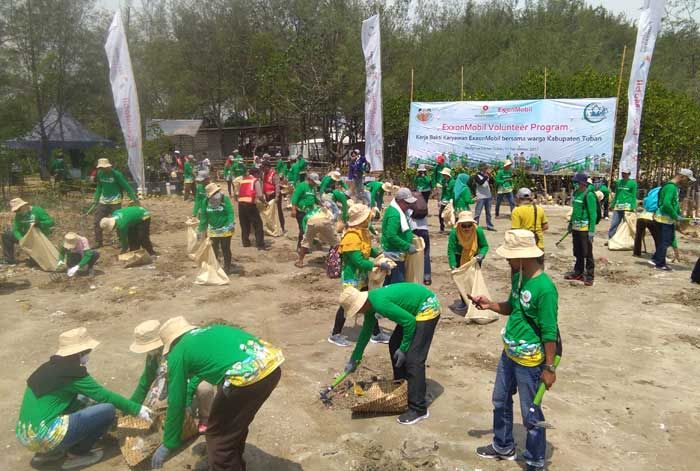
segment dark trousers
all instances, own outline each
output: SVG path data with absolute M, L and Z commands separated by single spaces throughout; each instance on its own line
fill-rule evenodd
M 445 228 L 445 222 L 444 224 L 443 214 L 444 210 L 448 203 L 446 202 L 442 202 L 442 200 L 439 204 L 439 218 L 440 232 L 444 232 Z
M 337 309 L 334 326 L 331 335 L 337 335 L 341 333 L 345 323 L 346 319 L 344 308 L 341 306 Z M 381 333 L 378 322 L 376 323 L 373 329 L 373 337 Z M 365 287 L 360 291 L 366 291 L 369 289 Z
M 82 259 L 82 254 L 76 253 L 68 253 L 66 257 L 66 266 L 70 268 L 78 264 Z M 92 255 L 87 265 L 88 270 L 92 269 L 100 257 L 100 253 L 93 249 Z
M 609 217 L 609 195 L 605 195 L 602 201 L 602 217 L 606 219 Z
M 406 355 L 406 362 L 399 368 L 395 367 L 393 357 L 395 352 L 399 349 L 403 336 L 403 328 L 398 324 L 389 340 L 389 351 L 395 380 L 406 379 L 408 383 L 408 403 L 410 408 L 421 414 L 427 412 L 426 389 L 425 364 L 439 317 L 428 321 L 416 321 L 416 328 L 413 340 Z
M 183 196 L 184 200 L 188 200 L 190 196 L 194 196 L 195 190 L 195 183 L 193 182 L 191 183 L 184 183 L 184 189 Z
M 255 235 L 256 243 L 256 247 L 264 247 L 264 234 L 262 220 L 258 209 L 255 203 L 239 202 L 238 206 L 241 229 L 242 243 L 244 247 L 249 247 L 251 244 L 250 239 L 251 227 Z
M 218 259 L 223 252 L 224 266 L 224 270 L 228 273 L 231 267 L 231 235 L 226 237 L 211 237 L 212 247 L 214 251 L 217 258 Z
M 155 254 L 150 238 L 150 218 L 128 228 L 128 248 L 130 252 L 142 248 L 146 250 L 151 255 Z M 124 247 L 122 247 L 122 251 L 124 251 Z
M 638 218 L 636 223 L 635 236 L 633 251 L 633 255 L 637 256 L 641 256 L 642 247 L 646 234 L 647 228 L 651 234 L 653 239 L 656 247 L 658 244 L 658 235 L 656 229 L 655 223 L 653 220 Z
M 430 197 L 432 192 L 429 190 L 430 191 L 425 191 L 421 192 L 422 195 L 427 205 L 428 201 L 429 203 Z
M 5 262 L 11 264 L 16 263 L 15 254 L 15 249 L 14 245 L 19 242 L 15 237 L 12 230 L 6 230 L 2 235 L 3 257 Z
M 582 274 L 593 279 L 595 265 L 593 253 L 592 244 L 588 237 L 588 231 L 572 231 L 573 249 L 575 260 L 574 272 L 577 274 Z
M 691 277 L 691 281 L 695 283 L 700 283 L 700 257 L 699 257 L 692 272 Z
M 657 267 L 662 267 L 666 265 L 666 256 L 667 250 L 672 244 L 674 238 L 675 228 L 675 224 L 665 224 L 654 221 L 658 238 L 655 252 L 652 258 Z
M 505 199 L 508 203 L 510 207 L 511 215 L 515 205 L 515 201 L 514 196 L 512 191 L 507 193 L 501 193 L 497 194 L 496 199 L 495 214 L 497 218 L 500 213 L 500 208 L 501 202 Z
M 211 408 L 206 437 L 209 471 L 246 471 L 246 464 L 243 458 L 249 427 L 258 411 L 278 384 L 281 377 L 281 369 L 278 368 L 263 379 L 246 387 L 230 387 L 225 390 L 219 384 Z
M 431 280 L 431 273 L 430 250 L 430 240 L 429 231 L 424 229 L 414 229 L 413 232 L 415 235 L 421 237 L 424 241 L 425 245 L 424 256 L 424 281 Z
M 296 212 L 296 220 L 298 225 L 299 235 L 298 234 L 297 250 L 299 250 L 301 246 L 301 243 L 303 239 L 304 235 L 302 227 L 302 222 L 306 214 L 305 212 L 302 212 L 298 210 Z
M 233 196 L 233 184 L 232 180 L 227 180 L 227 189 L 229 197 L 232 198 Z
M 103 246 L 103 232 L 100 226 L 100 222 L 103 218 L 107 217 L 111 217 L 112 213 L 117 210 L 121 208 L 121 204 L 103 204 L 99 203 L 95 209 L 94 216 L 94 227 L 95 243 L 97 247 Z

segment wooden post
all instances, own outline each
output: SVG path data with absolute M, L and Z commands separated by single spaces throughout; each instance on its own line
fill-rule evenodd
M 461 86 L 460 90 L 461 90 L 460 100 L 463 101 L 464 101 L 464 67 L 462 64 L 461 69 Z
M 624 68 L 626 53 L 627 46 L 624 44 L 622 55 L 618 80 L 617 90 L 616 113 L 616 119 L 618 115 L 619 105 Z M 610 159 L 610 171 L 608 185 L 612 185 L 614 174 L 615 148 L 614 150 L 615 137 L 617 124 L 616 124 L 613 130 L 613 152 Z
M 544 71 L 544 99 L 548 98 L 547 97 L 547 69 L 545 66 Z
M 412 67 L 411 72 L 410 91 L 410 100 L 411 104 L 413 102 L 414 90 L 414 70 Z

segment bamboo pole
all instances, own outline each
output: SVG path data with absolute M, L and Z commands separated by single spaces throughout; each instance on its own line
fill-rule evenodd
M 624 73 L 624 67 L 626 55 L 627 45 L 624 45 L 621 59 L 620 70 L 618 78 L 616 107 L 616 120 L 618 115 L 622 81 Z M 611 186 L 613 181 L 614 175 L 615 151 L 614 145 L 615 141 L 617 124 L 616 123 L 613 132 L 613 152 L 611 156 L 610 167 L 610 172 L 609 176 L 608 185 Z
M 461 101 L 464 101 L 464 67 L 462 64 L 461 69 L 461 88 L 460 86 L 461 93 L 460 97 Z
M 413 102 L 414 90 L 414 70 L 412 67 L 411 71 L 410 90 L 410 100 L 411 104 Z
M 545 67 L 544 70 L 544 99 L 548 98 L 547 97 L 547 67 Z

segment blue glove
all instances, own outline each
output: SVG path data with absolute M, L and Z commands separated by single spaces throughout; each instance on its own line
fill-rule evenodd
M 158 469 L 162 468 L 162 467 L 170 452 L 170 451 L 165 445 L 161 444 L 155 452 L 152 458 L 151 463 L 151 467 L 154 469 Z
M 408 253 L 411 254 L 415 254 L 417 251 L 417 247 L 416 249 L 415 245 L 411 244 L 408 250 Z
M 354 373 L 359 365 L 359 361 L 351 359 L 346 363 L 345 370 L 344 368 L 345 373 Z
M 596 234 L 592 233 L 589 232 L 588 235 L 588 239 L 592 244 L 594 240 L 594 235 Z
M 379 266 L 380 269 L 384 271 L 390 271 L 391 269 L 390 265 L 386 262 L 382 262 Z
M 399 368 L 404 365 L 404 364 L 406 360 L 406 353 L 399 349 L 394 353 L 393 357 L 394 361 L 394 367 Z

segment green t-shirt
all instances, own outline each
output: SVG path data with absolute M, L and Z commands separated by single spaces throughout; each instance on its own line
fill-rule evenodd
M 401 231 L 401 222 L 399 210 L 392 206 L 388 206 L 384 214 L 382 221 L 382 230 L 381 243 L 384 251 L 389 252 L 393 252 L 404 253 L 408 251 L 413 241 L 413 233 L 410 228 L 405 231 Z
M 97 184 L 94 196 L 94 201 L 102 204 L 121 204 L 124 192 L 126 193 L 132 201 L 137 201 L 137 197 L 134 191 L 127 181 L 122 173 L 116 169 L 112 169 L 109 173 L 99 169 L 96 175 L 96 180 Z
M 322 194 L 327 193 L 331 193 L 335 188 L 335 181 L 328 175 L 327 175 L 322 178 L 319 188 L 319 193 Z
M 189 161 L 184 163 L 183 168 L 183 177 L 186 183 L 187 182 L 192 182 L 194 178 L 193 171 L 193 167 L 192 165 Z
M 13 221 L 13 233 L 16 239 L 19 240 L 23 238 L 29 230 L 31 224 L 34 224 L 44 235 L 49 236 L 54 225 L 54 221 L 53 220 L 44 209 L 38 206 L 32 205 L 29 211 L 23 212 L 16 212 Z
M 140 206 L 130 206 L 128 207 L 120 208 L 112 213 L 112 217 L 116 219 L 116 227 L 122 248 L 128 247 L 128 232 L 130 228 L 148 219 L 151 217 L 149 211 Z
M 335 202 L 340 204 L 341 214 L 341 219 L 344 223 L 348 221 L 348 217 L 347 213 L 348 209 L 348 198 L 345 193 L 339 190 L 332 190 L 332 197 Z
M 667 182 L 659 191 L 659 201 L 658 208 L 654 216 L 654 220 L 660 223 L 669 224 L 674 224 L 677 219 L 681 216 L 680 211 L 680 205 L 679 201 L 678 188 L 674 182 Z
M 595 233 L 596 220 L 597 216 L 597 199 L 595 193 L 589 190 L 582 190 L 577 189 L 572 196 L 572 214 L 570 222 L 571 229 L 577 231 L 586 231 L 590 233 Z M 584 205 L 584 196 L 587 202 Z
M 512 170 L 499 169 L 496 173 L 494 178 L 497 188 L 497 193 L 501 194 L 504 193 L 508 193 L 512 192 L 513 188 L 512 181 Z
M 205 208 L 207 199 L 206 195 L 205 186 L 203 183 L 196 183 L 196 190 L 194 200 L 192 215 L 194 217 L 199 217 L 199 212 Z
M 458 268 L 457 263 L 457 258 L 461 256 L 463 249 L 459 242 L 457 235 L 457 229 L 455 226 L 450 232 L 448 240 L 448 262 L 451 269 Z M 477 254 L 485 257 L 488 252 L 489 246 L 484 231 L 481 226 L 476 226 L 477 236 Z M 468 260 L 460 260 L 460 266 L 468 262 Z
M 443 181 L 443 186 L 441 194 L 441 202 L 446 203 L 453 199 L 454 195 L 454 189 L 456 182 L 454 178 L 450 178 L 449 181 Z
M 471 191 L 467 186 L 462 192 L 459 197 L 455 199 L 453 204 L 456 215 L 457 214 L 462 211 L 470 211 L 470 205 L 474 203 Z
M 296 206 L 299 211 L 306 212 L 313 208 L 317 203 L 318 199 L 316 189 L 307 182 L 305 181 L 298 184 L 295 189 L 291 199 L 292 206 Z
M 630 179 L 619 179 L 616 184 L 615 189 L 615 196 L 611 205 L 613 210 L 624 211 L 635 211 L 637 204 L 637 181 Z
M 230 236 L 234 226 L 234 213 L 230 198 L 224 194 L 221 204 L 217 207 L 210 206 L 208 198 L 200 210 L 200 221 L 198 229 L 201 232 L 208 231 L 210 237 L 225 237 Z
M 382 188 L 383 183 L 379 181 L 370 181 L 365 184 L 365 188 L 370 192 L 370 207 L 376 207 L 378 201 L 383 201 L 384 195 L 384 191 Z
M 430 178 L 426 175 L 417 175 L 414 179 L 414 188 L 419 192 L 424 192 L 432 190 L 432 182 Z
M 506 355 L 517 363 L 526 366 L 536 366 L 544 362 L 544 350 L 542 342 L 553 342 L 557 340 L 558 292 L 550 276 L 543 272 L 533 278 L 524 281 L 522 287 L 518 289 L 520 273 L 515 273 L 512 278 L 511 294 L 509 300 L 512 310 L 505 327 L 502 332 L 502 338 Z M 541 337 L 537 335 L 528 321 L 524 316 L 528 317 L 539 328 Z

